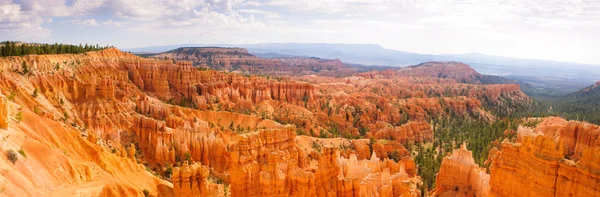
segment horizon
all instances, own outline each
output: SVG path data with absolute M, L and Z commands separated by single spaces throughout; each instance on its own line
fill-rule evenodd
M 394 50 L 392 49 L 386 48 L 378 44 L 358 44 L 336 43 L 267 43 L 245 44 L 198 44 L 188 43 L 186 44 L 160 45 L 150 46 L 146 46 L 131 48 L 124 48 L 112 45 L 98 45 L 102 47 L 115 48 L 121 51 L 140 54 L 162 53 L 181 48 L 232 48 L 249 49 L 241 45 L 279 44 L 304 44 L 308 45 L 312 44 L 319 45 L 317 44 L 332 45 L 373 45 L 388 50 Z M 526 61 L 540 61 L 558 63 L 572 64 L 588 66 L 600 66 L 600 64 L 593 64 L 578 62 L 573 62 L 556 60 L 546 59 L 524 58 L 503 56 L 499 55 L 493 55 L 475 52 L 471 53 L 439 54 L 433 54 L 419 53 L 407 51 L 401 51 L 395 50 L 399 52 L 411 53 L 421 55 L 457 56 L 464 55 L 480 55 L 495 58 L 502 58 Z M 57 42 L 53 43 L 31 42 L 8 40 L 0 41 L 1 42 L 7 42 L 5 41 L 39 44 L 56 44 L 83 45 L 97 45 L 94 43 L 69 43 Z M 420 63 L 431 62 L 458 62 L 467 64 L 471 63 L 457 60 L 432 60 Z M 379 66 L 402 67 L 404 66 L 384 65 L 373 65 L 342 61 L 342 62 L 367 66 Z M 159 52 L 143 51 L 144 48 L 169 48 Z M 277 54 L 295 56 L 305 56 L 307 55 L 285 54 L 286 53 L 268 52 Z M 333 59 L 324 57 L 310 56 L 316 58 Z M 332 58 L 336 60 L 340 58 Z M 138 50 L 140 51 L 133 51 Z
M 278 43 L 318 43 L 373 44 L 387 49 L 422 54 L 484 54 L 494 56 L 600 65 L 600 56 L 594 55 L 592 51 L 598 51 L 600 28 L 600 2 L 559 1 L 555 2 L 539 1 L 506 1 L 467 2 L 456 0 L 427 2 L 423 3 L 412 0 L 389 0 L 370 1 L 364 0 L 342 1 L 335 0 L 321 1 L 267 0 L 233 0 L 183 1 L 176 3 L 164 0 L 125 1 L 121 0 L 88 1 L 76 0 L 6 0 L 0 3 L 0 40 L 20 40 L 26 42 L 77 44 L 88 43 L 114 46 L 121 49 L 171 45 L 183 45 L 191 43 L 204 43 L 211 45 Z
M 505 58 L 523 60 L 544 61 L 548 61 L 558 63 L 566 63 L 586 65 L 595 66 L 600 66 L 600 64 L 593 64 L 581 62 L 566 61 L 547 59 L 526 58 L 514 57 L 488 54 L 476 52 L 468 53 L 441 53 L 437 54 L 427 53 L 420 53 L 408 51 L 403 51 L 387 48 L 379 44 L 359 43 L 354 44 L 342 43 L 267 43 L 245 44 L 212 44 L 190 43 L 183 44 L 159 45 L 146 46 L 129 48 L 123 48 L 115 47 L 121 50 L 130 52 L 135 53 L 152 53 L 154 52 L 140 51 L 145 48 L 149 48 L 174 47 L 160 52 L 165 52 L 170 50 L 174 50 L 180 48 L 196 48 L 213 47 L 232 48 L 236 48 L 249 49 L 240 45 L 250 45 L 273 44 L 308 44 L 306 45 L 314 44 L 337 45 L 374 45 L 383 49 L 399 51 L 400 52 L 413 53 L 421 55 L 481 55 L 490 57 Z M 281 54 L 284 55 L 296 55 L 294 54 Z M 139 51 L 131 51 L 133 50 L 141 50 Z M 351 61 L 346 63 L 352 63 Z

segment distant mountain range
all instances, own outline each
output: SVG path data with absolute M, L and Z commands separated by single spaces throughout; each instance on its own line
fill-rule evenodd
M 378 45 L 370 44 L 330 44 L 308 43 L 268 43 L 266 44 L 245 44 L 231 45 L 227 44 L 215 45 L 193 44 L 148 47 L 129 49 L 124 50 L 136 53 L 155 53 L 167 51 L 181 47 L 200 46 L 239 47 L 245 48 L 251 53 L 257 56 L 267 58 L 294 57 L 316 57 L 330 59 L 339 59 L 344 62 L 357 64 L 402 67 L 430 61 L 454 61 L 466 63 L 482 74 L 495 75 L 520 81 L 533 85 L 531 91 L 542 92 L 550 94 L 563 94 L 583 88 L 600 80 L 600 65 L 594 65 L 544 60 L 512 58 L 474 53 L 468 54 L 446 54 L 442 55 L 422 54 L 386 49 Z

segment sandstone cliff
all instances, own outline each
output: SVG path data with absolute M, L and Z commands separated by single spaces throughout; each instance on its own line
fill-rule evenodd
M 583 122 L 567 121 L 555 118 L 546 118 L 534 130 L 535 134 L 526 128 L 521 127 L 518 132 L 520 143 L 513 144 L 503 141 L 501 150 L 492 156 L 492 164 L 490 168 L 491 176 L 491 196 L 596 196 L 600 195 L 597 190 L 599 186 L 600 174 L 598 174 L 598 155 L 591 153 L 598 148 L 598 134 L 600 130 L 598 126 Z M 529 184 L 534 182 L 538 184 Z
M 449 78 L 457 80 L 457 82 L 468 83 L 481 83 L 480 79 L 482 76 L 469 66 L 465 64 L 457 62 L 428 62 L 417 65 L 401 69 L 397 71 L 397 75 L 404 76 L 430 77 L 445 78 Z
M 473 196 L 511 196 L 599 196 L 600 178 L 598 162 L 600 158 L 597 153 L 599 149 L 598 143 L 600 130 L 598 126 L 583 122 L 569 121 L 553 117 L 542 119 L 540 123 L 533 128 L 523 126 L 519 127 L 517 142 L 510 142 L 506 139 L 502 142 L 499 150 L 494 148 L 490 152 L 489 159 L 491 163 L 488 176 L 473 162 L 469 152 L 463 149 L 455 150 L 451 157 L 445 157 L 436 181 L 436 196 L 452 196 L 456 195 Z
M 26 153 L 14 164 L 3 157 L 0 164 L 7 194 L 21 196 L 84 194 L 88 196 L 139 195 L 146 188 L 151 195 L 168 196 L 411 196 L 420 194 L 417 186 L 420 182 L 415 163 L 401 143 L 412 142 L 432 142 L 433 130 L 426 120 L 435 116 L 455 115 L 464 118 L 495 118 L 482 108 L 484 101 L 500 108 L 509 99 L 515 103 L 529 101 L 516 85 L 459 84 L 452 80 L 427 77 L 364 78 L 360 77 L 337 78 L 313 76 L 282 77 L 245 76 L 234 73 L 197 69 L 192 62 L 140 58 L 114 49 L 83 54 L 10 57 L 0 59 L 0 89 L 5 98 L 0 95 L 0 128 L 4 142 L 0 143 L 3 151 L 22 149 Z M 242 49 L 232 50 L 206 48 L 223 59 L 197 59 L 212 64 L 233 65 L 232 54 L 243 63 L 251 62 Z M 316 62 L 317 66 L 305 67 L 336 72 L 340 62 L 334 61 L 288 59 L 278 61 L 299 67 Z M 580 138 L 565 149 L 575 153 L 595 144 Z M 30 66 L 30 73 L 19 72 L 22 62 Z M 378 140 L 369 146 L 370 137 Z M 582 153 L 581 159 L 590 157 Z
M 339 60 L 330 60 L 315 58 L 306 58 L 302 57 L 292 58 L 272 58 L 268 59 L 255 56 L 249 53 L 246 49 L 238 48 L 202 47 L 184 47 L 158 54 L 153 57 L 160 59 L 170 59 L 190 61 L 201 67 L 208 67 L 217 70 L 224 70 L 248 74 L 258 74 L 265 75 L 286 76 L 309 75 L 314 74 L 324 76 L 350 76 L 357 73 L 357 70 L 346 65 Z
M 490 190 L 489 182 L 490 180 L 490 175 L 485 173 L 485 169 L 479 168 L 472 157 L 471 151 L 466 150 L 464 144 L 461 148 L 453 151 L 452 155 L 443 158 L 442 164 L 439 172 L 436 178 L 436 187 L 434 196 L 489 196 Z

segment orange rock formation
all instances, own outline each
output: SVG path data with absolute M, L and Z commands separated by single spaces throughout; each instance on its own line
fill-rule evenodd
M 428 62 L 413 66 L 404 68 L 399 70 L 396 74 L 401 76 L 426 77 L 449 78 L 457 80 L 457 82 L 468 83 L 480 83 L 482 75 L 478 73 L 468 65 L 458 62 Z
M 151 195 L 164 196 L 414 196 L 420 193 L 416 186 L 420 182 L 415 163 L 401 143 L 410 142 L 429 142 L 433 140 L 433 129 L 426 121 L 432 117 L 453 114 L 467 118 L 494 118 L 481 107 L 487 102 L 496 107 L 507 107 L 506 103 L 529 102 L 517 85 L 459 84 L 452 80 L 427 77 L 364 78 L 360 77 L 335 78 L 311 76 L 271 78 L 197 69 L 190 62 L 139 58 L 113 48 L 84 54 L 40 55 L 0 58 L 0 91 L 4 96 L 0 96 L 0 136 L 4 140 L 0 145 L 3 152 L 22 149 L 27 156 L 19 156 L 14 164 L 3 157 L 0 161 L 0 184 L 5 180 L 5 194 L 12 196 L 65 195 L 108 196 L 114 195 L 139 196 L 146 188 Z M 207 63 L 235 67 L 255 60 L 242 54 L 244 50 L 209 49 L 223 58 L 196 59 Z M 339 71 L 339 61 L 324 61 L 313 59 L 274 60 L 302 68 L 321 69 L 334 74 Z M 583 150 L 596 144 L 578 138 L 565 149 L 575 154 L 582 150 L 581 159 L 592 157 Z M 24 75 L 17 72 L 24 61 L 30 68 L 30 73 Z M 370 137 L 378 140 L 370 147 Z M 312 136 L 337 138 L 318 139 Z
M 315 58 L 275 58 L 267 59 L 258 57 L 251 54 L 245 49 L 239 48 L 198 47 L 190 47 L 188 48 L 181 48 L 159 54 L 152 57 L 160 59 L 171 59 L 191 61 L 196 65 L 203 67 L 208 67 L 218 70 L 225 70 L 233 72 L 239 72 L 249 74 L 256 74 L 282 76 L 287 76 L 310 75 L 314 74 L 322 76 L 340 77 L 341 76 L 350 76 L 357 73 L 357 70 L 346 65 L 339 60 L 330 60 Z
M 472 157 L 471 151 L 466 150 L 464 145 L 459 149 L 454 150 L 451 156 L 443 158 L 442 164 L 439 172 L 436 178 L 436 187 L 434 196 L 489 196 L 490 190 L 489 182 L 490 180 L 490 175 L 485 173 L 485 169 L 482 169 L 477 165 Z
M 492 148 L 489 158 L 491 163 L 488 176 L 475 165 L 467 151 L 462 149 L 455 151 L 451 157 L 444 158 L 441 168 L 436 181 L 436 195 L 441 196 L 457 195 L 472 196 L 489 196 L 506 196 L 600 196 L 598 189 L 600 185 L 600 156 L 596 152 L 600 150 L 599 141 L 600 126 L 582 122 L 568 121 L 558 118 L 544 118 L 535 128 L 519 127 L 517 142 L 512 143 L 507 140 L 503 141 L 499 150 Z

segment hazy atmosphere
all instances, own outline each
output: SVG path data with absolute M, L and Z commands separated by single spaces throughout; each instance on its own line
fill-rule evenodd
M 178 1 L 166 0 L 0 0 L 0 40 L 12 39 L 29 42 L 96 43 L 112 45 L 122 48 L 130 48 L 160 45 L 187 44 L 319 43 L 347 43 L 378 44 L 388 49 L 431 54 L 479 53 L 512 57 L 542 59 L 594 64 L 600 64 L 600 56 L 593 52 L 600 49 L 600 1 L 590 0 L 527 0 L 493 0 L 479 1 L 445 0 L 422 1 L 414 0 L 275 0 L 254 1 L 234 0 Z

